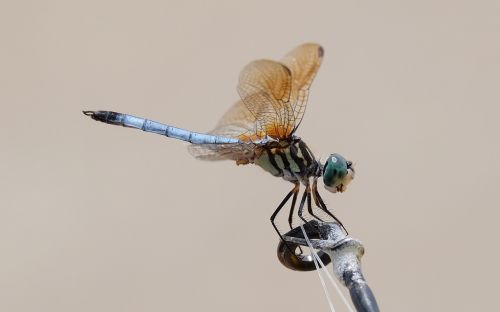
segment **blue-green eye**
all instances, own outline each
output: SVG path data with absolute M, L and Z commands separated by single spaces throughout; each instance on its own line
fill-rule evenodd
M 348 169 L 351 164 L 342 156 L 338 154 L 331 154 L 328 158 L 324 166 L 323 171 L 323 180 L 325 185 L 329 187 L 336 187 L 341 184 L 348 173 Z

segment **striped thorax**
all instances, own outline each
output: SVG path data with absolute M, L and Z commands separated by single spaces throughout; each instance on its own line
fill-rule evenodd
M 289 140 L 285 140 L 271 143 L 262 148 L 256 156 L 254 163 L 273 175 L 277 177 L 282 177 L 288 181 L 300 181 L 307 178 L 315 176 L 317 177 L 321 176 L 321 171 L 319 165 L 310 149 L 307 146 L 300 138 L 294 137 Z

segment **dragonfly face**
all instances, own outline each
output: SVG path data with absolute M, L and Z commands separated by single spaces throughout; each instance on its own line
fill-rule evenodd
M 334 193 L 337 192 L 344 192 L 347 186 L 354 178 L 354 169 L 351 161 L 347 161 L 344 157 L 336 153 L 329 156 L 323 168 L 323 178 L 324 184 L 326 189 Z

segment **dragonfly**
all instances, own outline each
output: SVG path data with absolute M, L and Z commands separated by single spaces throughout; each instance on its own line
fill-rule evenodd
M 323 59 L 324 51 L 320 44 L 309 43 L 298 46 L 291 51 L 280 61 L 264 59 L 253 61 L 244 67 L 240 73 L 237 88 L 240 98 L 222 117 L 213 130 L 205 133 L 191 131 L 139 117 L 110 111 L 82 111 L 85 115 L 104 123 L 138 129 L 191 143 L 188 147 L 189 152 L 196 158 L 204 160 L 232 160 L 238 165 L 255 164 L 272 175 L 293 183 L 293 188 L 283 199 L 270 217 L 272 225 L 283 241 L 283 236 L 276 226 L 275 218 L 292 197 L 288 218 L 288 224 L 292 229 L 294 211 L 301 186 L 305 187 L 297 212 L 299 218 L 305 222 L 304 207 L 307 203 L 307 211 L 312 217 L 322 220 L 313 212 L 312 199 L 318 208 L 336 221 L 347 231 L 340 221 L 327 207 L 318 190 L 318 179 L 322 177 L 324 188 L 333 193 L 344 192 L 355 175 L 353 163 L 337 153 L 329 155 L 324 163 L 317 159 L 304 141 L 295 134 L 304 116 L 309 95 L 309 90 Z

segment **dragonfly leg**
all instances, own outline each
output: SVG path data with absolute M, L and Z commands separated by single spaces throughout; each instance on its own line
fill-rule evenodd
M 303 212 L 304 205 L 307 197 L 308 197 L 307 188 L 309 188 L 309 185 L 307 185 L 300 202 L 298 210 L 298 215 L 300 219 L 305 223 L 303 224 L 307 223 L 307 220 L 302 216 Z M 302 250 L 299 246 L 300 250 L 301 255 L 302 254 Z M 309 201 L 309 206 L 310 204 L 310 199 Z
M 298 215 L 301 220 L 305 223 L 309 222 L 303 217 L 303 210 L 304 206 L 307 196 L 307 189 L 306 189 L 303 194 L 298 210 Z
M 312 207 L 311 200 L 311 189 L 308 184 L 306 188 L 307 196 L 307 208 L 310 215 L 316 219 L 322 222 L 324 221 L 321 218 L 314 214 Z M 317 199 L 314 195 L 315 199 L 316 204 L 317 203 Z
M 291 230 L 293 230 L 293 213 L 295 208 L 296 202 L 299 192 L 300 187 L 300 183 L 297 183 L 296 186 L 296 190 L 293 195 L 292 202 L 289 212 L 288 223 Z M 298 246 L 301 255 L 303 252 L 301 246 Z M 290 249 L 288 246 L 287 248 L 290 250 Z
M 347 230 L 340 220 L 331 213 L 326 206 L 317 189 L 317 180 L 314 180 L 312 188 L 313 196 L 315 199 L 316 205 L 331 217 L 338 223 L 339 223 L 346 233 L 346 235 L 348 235 L 348 231 Z
M 296 182 L 294 187 L 285 197 L 273 213 L 270 218 L 271 224 L 272 222 L 273 227 L 279 236 L 282 241 L 286 244 L 288 249 L 293 253 L 288 246 L 281 233 L 278 229 L 275 223 L 275 219 L 277 215 L 283 207 L 288 201 L 293 194 L 294 196 L 292 202 L 292 210 L 295 203 L 296 198 L 300 188 L 300 183 Z
M 290 229 L 293 229 L 293 214 L 295 207 L 295 206 L 299 191 L 299 184 L 296 185 L 297 189 L 297 190 L 293 195 L 291 207 L 289 213 L 288 222 Z
M 315 202 L 316 206 L 322 209 L 323 209 L 321 205 L 319 203 L 318 196 L 317 198 L 316 193 L 318 193 L 317 188 L 317 179 L 314 179 L 312 189 L 313 198 Z

